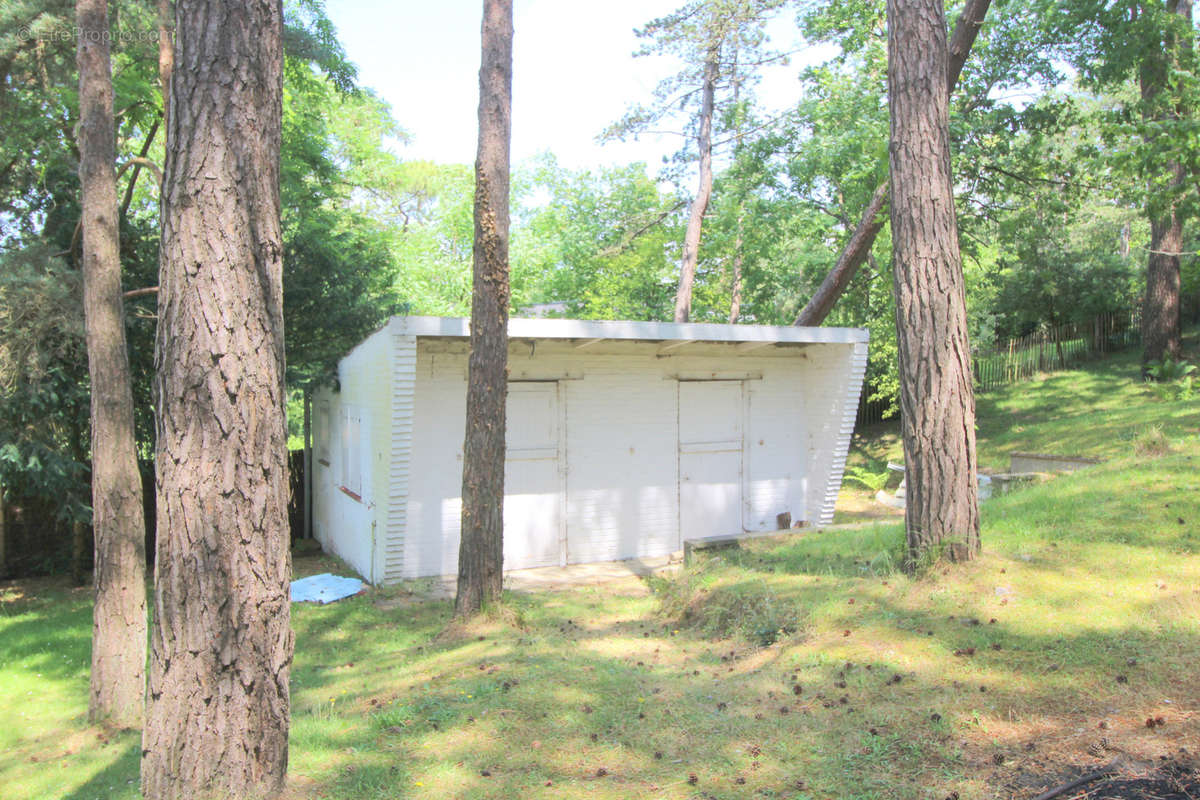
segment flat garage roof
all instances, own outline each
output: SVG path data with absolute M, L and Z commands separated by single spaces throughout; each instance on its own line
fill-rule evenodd
M 778 326 L 704 323 L 682 323 L 526 318 L 510 318 L 508 325 L 509 339 L 562 339 L 583 340 L 581 346 L 612 340 L 676 342 L 683 344 L 694 342 L 781 344 L 787 343 L 804 344 L 824 343 L 833 344 L 868 343 L 868 330 L 859 328 Z M 397 316 L 390 319 L 387 327 L 390 333 L 423 337 L 469 338 L 469 320 L 465 318 L 439 317 Z

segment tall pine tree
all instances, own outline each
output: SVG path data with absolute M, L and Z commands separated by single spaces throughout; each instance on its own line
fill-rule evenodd
M 509 287 L 509 210 L 513 17 L 511 0 L 484 0 L 478 117 L 479 130 L 474 201 L 473 285 L 463 470 L 461 532 L 455 612 L 459 617 L 472 614 L 500 596 L 502 585 L 504 483 Z
M 975 412 L 970 351 L 967 334 L 965 291 L 953 197 L 948 122 L 947 49 L 944 7 L 940 0 L 887 0 L 889 72 L 891 216 L 903 438 L 906 469 L 906 528 L 910 566 L 942 551 L 955 561 L 973 558 L 980 548 L 975 439 Z
M 94 604 L 89 719 L 126 727 L 139 727 L 143 715 L 146 649 L 145 529 L 141 480 L 136 458 L 132 389 L 123 315 L 115 162 L 115 133 L 107 0 L 77 0 L 79 91 L 80 115 L 78 129 L 81 193 L 82 261 L 85 325 L 91 395 L 92 512 L 94 536 Z

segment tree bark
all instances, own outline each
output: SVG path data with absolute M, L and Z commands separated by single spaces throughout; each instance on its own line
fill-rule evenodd
M 120 269 L 114 121 L 107 0 L 77 0 L 80 119 L 78 129 L 82 202 L 82 262 L 86 342 L 89 362 L 94 560 L 94 602 L 89 714 L 91 722 L 106 721 L 118 727 L 138 727 L 143 720 L 146 650 L 145 530 L 141 481 L 136 456 L 132 391 L 124 324 Z M 74 533 L 77 549 L 81 549 L 84 525 L 77 521 Z
M 876 188 L 849 240 L 831 270 L 808 303 L 792 324 L 799 326 L 818 326 L 825 320 L 871 251 L 875 239 L 886 221 L 881 215 L 889 195 L 889 184 L 885 181 Z M 959 16 L 947 50 L 947 96 L 952 93 L 990 5 L 990 0 L 968 0 Z
M 716 83 L 719 73 L 719 50 L 709 50 L 704 66 L 701 109 L 698 136 L 699 160 L 699 182 L 697 194 L 691 205 L 681 261 L 680 277 L 676 298 L 673 318 L 675 322 L 685 322 L 689 320 L 692 301 L 692 293 L 698 259 L 698 251 L 701 238 L 703 218 L 711 197 L 713 182 L 712 159 L 712 124 L 714 112 Z
M 796 326 L 818 326 L 825 320 L 861 266 L 867 259 L 876 237 L 887 219 L 881 213 L 888 200 L 889 182 L 884 182 L 877 187 L 844 249 L 820 286 L 794 321 Z
M 4 495 L 4 487 L 0 483 L 0 579 L 5 579 L 8 577 L 7 554 L 7 507 Z
M 71 574 L 72 584 L 76 586 L 82 586 L 86 581 L 85 559 L 87 546 L 87 526 L 82 520 L 74 520 L 71 525 L 72 545 Z M 93 642 L 94 651 L 97 643 Z
M 1183 247 L 1183 230 L 1182 221 L 1173 207 L 1162 216 L 1151 219 L 1151 243 L 1148 258 L 1142 318 L 1143 364 L 1161 360 L 1167 356 L 1177 360 L 1181 355 L 1182 339 L 1180 304 L 1181 276 L 1180 254 Z M 1182 179 L 1182 170 L 1179 164 L 1173 162 L 1168 168 Z
M 888 0 L 889 96 L 891 122 L 890 179 L 893 190 L 891 209 L 903 440 L 906 462 L 906 529 L 910 569 L 943 552 L 955 561 L 973 558 L 980 548 L 975 441 L 975 413 L 965 297 L 952 188 L 947 102 L 945 21 L 942 0 Z
M 484 0 L 478 119 L 479 130 L 474 207 L 473 287 L 462 493 L 462 514 L 455 616 L 469 616 L 500 597 L 502 585 L 504 475 L 507 380 L 507 327 L 510 292 L 508 260 L 513 13 L 511 0 Z
M 739 208 L 732 266 L 732 279 L 731 302 L 729 320 L 729 324 L 736 324 L 740 317 L 742 301 L 743 265 L 743 254 L 744 238 L 743 234 L 744 214 L 744 205 Z
M 165 127 L 167 123 L 170 94 L 170 83 L 174 62 L 174 17 L 172 0 L 156 0 L 157 20 L 158 50 L 158 66 L 160 89 L 163 100 L 163 122 Z
M 181 0 L 177 7 L 176 70 L 172 76 L 163 191 L 156 352 L 157 444 L 157 563 L 147 719 L 143 736 L 142 791 L 148 799 L 272 796 L 283 788 L 288 760 L 289 676 L 293 647 L 290 616 L 282 281 L 282 256 L 279 188 L 282 79 L 282 9 L 277 0 Z
M 1182 346 L 1182 331 L 1180 307 L 1181 277 L 1180 260 L 1184 237 L 1182 221 L 1173 198 L 1169 198 L 1162 211 L 1150 211 L 1151 240 L 1147 263 L 1146 284 L 1142 313 L 1143 365 L 1168 357 L 1179 359 Z M 1176 42 L 1169 31 L 1161 49 L 1150 49 L 1145 53 L 1139 72 L 1140 89 L 1149 122 L 1178 118 L 1181 108 L 1155 109 L 1154 104 L 1167 88 Z M 1168 160 L 1163 166 L 1166 192 L 1175 194 L 1183 184 L 1185 179 L 1184 167 L 1176 160 Z M 1191 28 L 1192 10 L 1191 0 L 1169 0 L 1166 12 L 1184 17 Z M 1148 190 L 1153 195 L 1157 181 L 1150 179 Z

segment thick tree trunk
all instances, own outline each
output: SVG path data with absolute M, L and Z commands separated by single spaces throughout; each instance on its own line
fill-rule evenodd
M 719 51 L 709 51 L 704 67 L 701 110 L 698 137 L 699 159 L 699 182 L 697 194 L 691 205 L 681 261 L 680 276 L 673 317 L 675 322 L 688 322 L 690 315 L 693 289 L 703 222 L 711 196 L 713 183 L 712 158 L 712 124 L 714 112 L 716 83 L 719 73 Z
M 1183 246 L 1183 226 L 1173 198 L 1169 198 L 1165 204 L 1148 204 L 1151 230 L 1142 318 L 1143 365 L 1168 357 L 1178 359 L 1181 353 L 1182 337 L 1180 306 L 1181 274 L 1180 259 Z M 1148 50 L 1144 55 L 1139 74 L 1141 97 L 1147 108 L 1148 122 L 1177 119 L 1181 112 L 1179 107 L 1155 108 L 1160 95 L 1167 90 L 1176 44 L 1173 34 L 1168 31 L 1162 48 Z M 1183 184 L 1185 176 L 1182 165 L 1175 161 L 1166 161 L 1162 171 L 1167 177 L 1166 181 L 1150 179 L 1148 189 L 1153 195 L 1156 185 L 1165 184 L 1165 190 L 1174 195 Z M 1192 10 L 1191 0 L 1168 0 L 1167 12 L 1183 17 L 1191 28 Z
M 871 251 L 875 239 L 886 221 L 881 212 L 888 199 L 889 185 L 886 181 L 876 188 L 857 225 L 828 275 L 793 323 L 798 326 L 818 326 L 825 320 Z M 990 0 L 968 0 L 959 16 L 947 50 L 947 96 L 952 93 L 990 5 Z
M 77 0 L 80 119 L 78 128 L 82 213 L 84 308 L 91 394 L 90 400 L 94 561 L 94 602 L 89 719 L 134 728 L 142 723 L 145 681 L 146 639 L 145 530 L 141 481 L 136 458 L 131 382 L 124 327 L 119 251 L 114 124 L 107 0 Z M 81 550 L 84 524 L 75 523 L 75 549 Z
M 957 561 L 972 558 L 980 548 L 974 423 L 975 413 L 964 287 L 953 198 L 947 108 L 945 19 L 942 0 L 888 0 L 889 102 L 891 115 L 890 176 L 893 193 L 891 208 L 903 439 L 906 462 L 906 526 L 910 567 L 942 552 Z
M 289 674 L 294 642 L 290 627 L 288 531 L 279 167 L 281 125 L 282 9 L 272 0 L 181 0 L 177 7 L 176 69 L 172 78 L 162 209 L 157 347 L 157 549 L 155 607 L 146 726 L 143 737 L 142 791 L 148 799 L 270 796 L 283 788 L 288 758 Z
M 1143 364 L 1161 360 L 1167 355 L 1176 360 L 1181 356 L 1182 338 L 1180 306 L 1181 274 L 1180 256 L 1183 246 L 1182 220 L 1172 208 L 1165 216 L 1151 219 L 1151 251 L 1148 258 L 1142 318 Z M 1181 176 L 1182 171 L 1177 164 L 1172 164 L 1171 169 Z
M 508 255 L 513 14 L 511 0 L 484 0 L 478 119 L 479 130 L 474 207 L 473 290 L 462 491 L 462 515 L 455 614 L 462 617 L 478 612 L 483 605 L 498 599 L 502 589 L 503 521 L 509 286 Z

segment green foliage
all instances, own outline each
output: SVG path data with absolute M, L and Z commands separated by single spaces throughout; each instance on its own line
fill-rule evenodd
M 465 165 L 436 165 L 426 162 L 407 164 L 406 176 L 410 182 L 411 210 L 406 214 L 394 252 L 398 263 L 403 265 L 397 284 L 400 295 L 406 299 L 414 313 L 449 316 L 468 316 L 470 312 L 473 233 L 473 207 L 474 179 L 472 169 Z
M 281 196 L 284 248 L 284 322 L 289 381 L 303 383 L 326 375 L 340 357 L 402 307 L 394 288 L 399 269 L 393 252 L 396 235 L 387 220 L 371 215 L 372 208 L 356 200 L 356 191 L 366 195 L 377 186 L 365 184 L 369 177 L 393 167 L 396 158 L 386 151 L 385 136 L 397 131 L 386 107 L 368 92 L 340 92 L 335 81 L 309 66 L 293 63 L 287 73 L 281 154 Z M 348 153 L 359 155 L 364 164 L 356 174 L 346 175 L 340 161 Z M 343 115 L 360 124 L 346 123 Z
M 1117 171 L 1133 179 L 1132 196 L 1150 217 L 1160 216 L 1173 206 L 1183 217 L 1194 218 L 1200 209 L 1200 198 L 1189 181 L 1178 181 L 1168 165 L 1174 161 L 1187 176 L 1200 169 L 1200 150 L 1196 146 L 1198 126 L 1194 111 L 1200 106 L 1200 85 L 1194 28 L 1189 5 L 1187 16 L 1176 12 L 1186 6 L 1155 0 L 1134 5 L 1063 2 L 1047 4 L 1041 25 L 1054 37 L 1057 52 L 1077 70 L 1085 86 L 1095 91 L 1113 93 L 1116 101 L 1101 113 L 1106 147 L 1105 160 Z
M 1196 366 L 1181 360 L 1175 360 L 1168 353 L 1161 360 L 1149 362 L 1145 367 L 1145 371 L 1148 377 L 1158 382 L 1173 382 L 1183 380 L 1193 375 L 1197 370 Z
M 53 509 L 55 519 L 65 522 L 90 518 L 89 467 L 86 456 L 89 407 L 86 371 L 78 368 L 87 363 L 82 327 L 81 286 L 78 273 L 66 267 L 47 247 L 0 254 L 0 484 L 12 503 L 28 503 Z
M 766 48 L 765 22 L 782 8 L 784 0 L 690 0 L 678 10 L 650 21 L 635 32 L 644 43 L 634 56 L 669 55 L 681 64 L 679 71 L 661 80 L 653 91 L 653 102 L 633 105 L 623 118 L 605 131 L 600 138 L 622 140 L 633 138 L 652 129 L 680 131 L 683 143 L 667 173 L 674 178 L 680 178 L 682 166 L 697 158 L 695 137 L 699 124 L 705 61 L 713 60 L 718 66 L 713 132 L 714 142 L 735 131 L 757 78 L 754 67 L 783 57 Z
M 1095 98 L 1050 95 L 1008 119 L 1019 128 L 1001 143 L 969 147 L 972 157 L 987 159 L 987 168 L 974 170 L 991 191 L 1007 199 L 1003 212 L 988 220 L 968 221 L 967 228 L 975 237 L 989 236 L 988 246 L 974 248 L 978 266 L 971 291 L 975 314 L 979 315 L 981 299 L 987 324 L 973 344 L 984 348 L 1043 327 L 1090 320 L 1100 314 L 1128 310 L 1137 300 L 1142 267 L 1130 243 L 1148 235 L 1137 209 L 1096 192 L 1105 187 L 1124 193 L 1127 184 L 1096 156 L 1104 148 L 1097 114 L 1103 103 Z
M 68 3 L 14 3 L 0 8 L 0 73 L 5 86 L 0 99 L 0 241 L 0 479 L 10 500 L 49 522 L 89 518 L 89 457 L 87 360 L 83 339 L 79 269 L 77 155 L 73 132 L 77 117 L 74 7 Z M 403 136 L 383 103 L 353 85 L 354 73 L 318 0 L 302 0 L 288 5 L 286 16 L 285 100 L 281 164 L 285 276 L 284 316 L 289 380 L 300 383 L 323 375 L 333 362 L 403 305 L 396 293 L 395 232 L 374 208 L 357 202 L 377 185 L 363 186 L 369 176 L 394 167 L 398 160 L 388 152 L 389 139 Z M 162 164 L 161 98 L 158 83 L 155 9 L 152 4 L 120 1 L 111 5 L 118 164 L 140 152 L 149 141 L 148 157 Z M 156 285 L 158 268 L 158 196 L 154 181 L 145 170 L 120 221 L 122 276 L 126 290 Z M 140 453 L 147 458 L 153 451 L 152 389 L 155 297 L 150 295 L 127 301 L 127 331 Z M 121 198 L 136 172 L 124 171 L 117 187 Z M 345 165 L 352 160 L 359 167 L 348 179 Z
M 1168 400 L 1191 400 L 1197 395 L 1196 375 L 1197 367 L 1193 364 L 1175 360 L 1168 353 L 1161 360 L 1149 362 L 1144 368 L 1144 372 L 1154 391 L 1160 398 Z
M 528 276 L 529 299 L 536 302 L 559 301 L 567 303 L 567 316 L 586 318 L 650 320 L 670 318 L 674 294 L 683 204 L 661 192 L 642 165 L 575 172 L 561 168 L 549 157 L 535 164 L 529 180 L 546 198 L 535 207 L 518 213 L 519 226 L 513 235 L 513 259 Z
M 284 20 L 283 41 L 286 57 L 285 70 L 297 70 L 303 73 L 303 67 L 310 66 L 325 76 L 338 91 L 348 95 L 357 91 L 357 69 L 348 58 L 341 43 L 338 39 L 336 29 L 325 13 L 323 0 L 288 0 L 284 4 Z
M 887 471 L 878 472 L 863 466 L 849 465 L 845 468 L 844 479 L 857 484 L 873 493 L 883 490 L 888 483 L 889 475 Z

